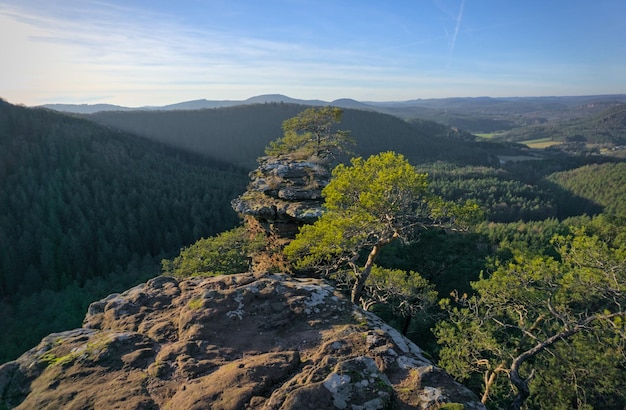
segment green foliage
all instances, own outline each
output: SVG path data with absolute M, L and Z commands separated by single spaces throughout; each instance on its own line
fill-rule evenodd
M 349 137 L 348 131 L 333 130 L 333 126 L 341 121 L 343 111 L 339 108 L 327 106 L 318 108 L 310 108 L 300 112 L 297 116 L 283 121 L 282 126 L 284 136 L 275 141 L 271 141 L 269 145 L 265 150 L 265 154 L 275 156 L 288 154 L 306 158 L 314 157 L 323 158 L 332 158 L 337 155 L 348 153 L 347 146 L 354 144 L 354 140 Z
M 448 163 L 437 163 L 429 165 L 419 165 L 418 170 L 429 174 L 433 192 L 450 201 L 461 201 L 470 200 L 474 201 L 484 209 L 489 220 L 495 222 L 512 222 L 520 220 L 542 220 L 547 218 L 559 216 L 556 198 L 553 191 L 537 182 L 522 180 L 521 175 L 526 179 L 536 170 L 526 168 L 517 172 L 502 168 L 470 166 L 461 167 Z M 540 180 L 542 176 L 538 176 L 534 179 Z
M 568 171 L 556 173 L 550 176 L 549 180 L 557 184 L 568 191 L 585 199 L 596 203 L 604 207 L 604 212 L 611 213 L 622 217 L 626 217 L 626 162 L 610 163 L 588 165 Z
M 134 258 L 164 256 L 199 238 L 231 227 L 237 223 L 237 214 L 229 207 L 229 200 L 245 186 L 245 173 L 224 170 L 193 156 L 184 156 L 129 135 L 116 132 L 86 121 L 46 111 L 9 106 L 3 109 L 0 127 L 0 163 L 4 164 L 5 178 L 0 179 L 0 297 L 11 298 L 29 294 L 45 288 L 59 290 L 76 280 L 80 285 L 90 278 L 108 274 L 118 266 L 124 267 Z
M 200 239 L 192 245 L 182 250 L 178 256 L 171 260 L 162 260 L 162 266 L 163 274 L 178 277 L 183 277 L 203 275 L 235 274 L 247 271 L 249 266 L 249 255 L 261 246 L 262 242 L 257 238 L 250 239 L 245 227 L 238 227 L 229 231 L 223 232 L 214 237 Z
M 200 309 L 203 307 L 204 303 L 204 299 L 201 297 L 196 296 L 189 301 L 187 305 L 188 308 L 194 310 Z
M 418 208 L 414 203 L 426 192 L 427 176 L 416 172 L 401 155 L 389 152 L 370 157 L 367 161 L 360 158 L 353 159 L 351 168 L 340 164 L 333 171 L 333 177 L 328 185 L 323 191 L 327 211 L 315 224 L 302 227 L 297 237 L 284 250 L 289 259 L 296 261 L 297 268 L 314 268 L 330 269 L 337 268 L 344 263 L 355 263 L 361 250 L 373 246 L 382 241 L 389 241 L 404 232 L 405 226 Z
M 402 155 L 391 152 L 385 152 L 366 159 L 354 158 L 351 166 L 340 164 L 333 171 L 333 177 L 323 192 L 327 212 L 312 225 L 302 227 L 296 238 L 285 249 L 285 254 L 300 269 L 314 269 L 327 274 L 349 266 L 356 279 L 352 291 L 352 302 L 358 302 L 370 271 L 381 248 L 399 238 L 409 238 L 420 227 L 448 225 L 455 220 L 450 211 L 459 211 L 453 206 L 445 206 L 444 202 L 428 192 L 427 175 L 418 173 Z M 359 267 L 359 258 L 364 251 L 370 253 L 363 267 Z M 467 208 L 468 215 L 476 213 L 477 209 L 471 203 Z
M 239 219 L 228 203 L 246 184 L 246 173 L 196 156 L 178 151 L 84 120 L 41 109 L 32 109 L 0 103 L 0 301 L 9 316 L 0 318 L 3 336 L 0 342 L 0 361 L 11 358 L 33 346 L 46 334 L 79 326 L 89 302 L 105 296 L 121 285 L 132 286 L 138 282 L 126 282 L 126 277 L 138 280 L 158 273 L 154 261 L 169 255 L 201 237 L 231 228 Z M 62 296 L 71 293 L 72 308 L 50 299 L 54 295 Z M 32 302 L 40 311 L 22 308 Z
M 400 217 L 408 218 L 412 212 L 416 198 L 421 198 L 426 194 L 428 183 L 426 174 L 420 174 L 406 161 L 402 155 L 391 152 L 384 152 L 365 160 L 361 158 L 354 158 L 351 162 L 351 166 L 340 164 L 333 171 L 333 177 L 330 184 L 324 189 L 325 205 L 329 211 L 343 211 L 362 212 L 379 220 L 387 216 L 392 219 L 396 214 Z
M 558 258 L 517 253 L 512 261 L 499 265 L 492 274 L 472 284 L 475 295 L 456 295 L 457 307 L 449 300 L 442 301 L 442 306 L 449 312 L 449 320 L 438 323 L 435 331 L 441 345 L 440 363 L 447 371 L 462 380 L 467 379 L 482 380 L 483 400 L 492 399 L 496 404 L 515 395 L 515 402 L 519 405 L 529 396 L 529 378 L 535 371 L 541 375 L 538 382 L 530 387 L 542 385 L 543 390 L 549 388 L 551 378 L 564 371 L 572 372 L 566 380 L 575 381 L 590 375 L 587 370 L 577 368 L 573 360 L 578 354 L 558 355 L 560 370 L 546 369 L 549 356 L 557 349 L 572 349 L 573 345 L 568 343 L 574 336 L 581 355 L 602 363 L 604 355 L 611 353 L 615 359 L 609 372 L 616 373 L 626 365 L 624 346 L 626 342 L 625 312 L 623 308 L 626 304 L 626 245 L 615 246 L 602 240 L 597 236 L 588 236 L 584 229 L 574 229 L 573 234 L 568 236 L 557 235 L 552 239 L 558 253 Z M 603 383 L 609 384 L 614 391 L 623 391 L 623 378 L 601 378 Z M 567 385 L 568 393 L 562 397 L 581 397 L 582 383 Z M 514 391 L 507 388 L 506 375 L 514 387 Z M 571 402 L 564 401 L 556 407 L 569 406 Z M 594 395 L 583 393 L 588 400 Z
M 533 394 L 528 398 L 528 406 L 532 408 L 569 409 L 573 408 L 582 409 L 623 409 L 623 405 L 626 401 L 626 377 L 623 341 L 616 340 L 609 332 L 594 331 L 593 333 L 579 333 L 569 339 L 567 343 L 561 343 L 554 345 L 549 354 L 543 355 L 540 362 L 541 369 L 530 382 L 530 388 Z
M 533 221 L 529 222 L 521 221 L 509 223 L 504 223 L 484 222 L 476 226 L 475 231 L 484 237 L 485 242 L 497 247 L 497 256 L 503 261 L 508 261 L 514 252 L 519 251 L 533 255 L 546 255 L 555 257 L 559 257 L 552 243 L 552 239 L 556 234 L 565 235 L 571 232 L 568 225 L 560 222 L 557 219 L 551 218 L 540 221 Z
M 415 271 L 434 285 L 439 294 L 446 296 L 456 288 L 462 293 L 471 291 L 470 282 L 478 279 L 479 273 L 488 267 L 488 257 L 492 257 L 496 243 L 492 241 L 486 236 L 480 232 L 476 233 L 471 231 L 463 232 L 435 229 L 423 231 L 416 240 L 406 241 L 396 241 L 382 249 L 376 263 L 384 267 L 409 271 Z
M 434 289 L 433 285 L 416 272 L 384 268 L 374 265 L 365 285 L 364 291 L 367 301 L 367 305 L 380 304 L 378 303 L 389 305 L 395 313 L 404 318 L 409 318 L 413 317 L 420 312 L 429 309 L 436 304 L 438 294 Z
M 28 349 L 33 347 L 46 335 L 61 331 L 80 327 L 86 311 L 91 303 L 113 293 L 118 293 L 158 275 L 159 271 L 158 261 L 145 257 L 141 260 L 133 259 L 126 267 L 117 269 L 105 275 L 88 279 L 81 286 L 75 281 L 60 290 L 43 289 L 27 296 L 23 296 L 11 301 L 0 301 L 0 328 L 2 332 L 0 339 L 0 364 L 14 359 Z

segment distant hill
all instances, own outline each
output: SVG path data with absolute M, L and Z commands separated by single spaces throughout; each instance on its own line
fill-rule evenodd
M 244 100 L 208 100 L 204 99 L 182 102 L 163 106 L 129 107 L 101 104 L 92 105 L 50 104 L 43 107 L 60 111 L 84 114 L 102 111 L 159 110 L 194 110 L 264 103 L 283 103 L 316 106 L 332 105 L 337 107 L 376 111 L 396 116 L 406 120 L 419 119 L 435 121 L 453 127 L 475 133 L 487 133 L 512 129 L 529 125 L 580 118 L 595 114 L 601 110 L 622 103 L 626 103 L 626 94 L 564 97 L 524 97 L 494 98 L 488 97 L 466 98 L 419 99 L 404 101 L 377 102 L 373 101 L 358 101 L 348 98 L 337 99 L 331 102 L 320 100 L 305 100 L 292 98 L 281 94 L 269 94 L 252 97 Z
M 338 99 L 333 101 L 330 105 L 341 108 L 346 108 L 366 110 L 372 110 L 370 111 L 377 110 L 370 105 L 352 99 L 346 98 Z
M 256 159 L 264 154 L 264 149 L 270 141 L 282 136 L 281 123 L 309 106 L 283 103 L 265 103 L 204 110 L 176 111 L 160 111 L 102 112 L 86 117 L 103 124 L 212 158 L 250 169 L 256 168 Z M 470 134 L 430 121 L 407 122 L 393 116 L 371 111 L 345 109 L 340 129 L 349 130 L 357 141 L 356 154 L 366 156 L 383 151 L 391 150 L 402 153 L 415 163 L 444 160 L 466 164 L 488 165 L 495 155 L 518 152 L 499 144 L 474 143 Z
M 238 101 L 234 101 L 222 100 L 214 101 L 203 99 L 199 99 L 201 100 L 196 100 L 183 102 L 164 106 L 160 107 L 147 107 L 136 109 L 139 110 L 193 110 L 223 107 L 238 105 L 242 103 Z
M 108 104 L 46 104 L 41 107 L 61 112 L 75 113 L 82 114 L 89 114 L 102 111 L 130 111 L 136 109 L 134 108 Z
M 487 133 L 509 130 L 530 125 L 538 125 L 554 121 L 563 121 L 590 116 L 610 106 L 626 103 L 626 94 L 614 95 L 581 96 L 563 97 L 527 97 L 493 98 L 489 97 L 428 99 L 385 103 L 365 102 L 377 110 L 407 119 L 418 118 L 433 120 L 451 126 L 467 130 L 476 133 Z
M 550 175 L 548 179 L 556 184 L 568 192 L 579 196 L 602 206 L 606 212 L 611 213 L 626 219 L 626 162 L 613 163 L 595 164 L 588 165 L 571 170 L 557 173 Z
M 329 103 L 319 100 L 306 100 L 296 99 L 279 94 L 266 94 L 268 95 L 263 95 L 252 97 L 244 101 L 245 104 L 252 104 L 275 103 L 279 103 L 300 104 L 314 106 L 328 105 Z
M 584 117 L 563 121 L 558 121 L 545 124 L 525 127 L 513 130 L 500 136 L 501 139 L 512 141 L 520 141 L 545 138 L 561 142 L 583 142 L 597 144 L 626 145 L 626 104 L 600 104 L 591 106 L 587 109 L 602 108 L 600 111 Z
M 330 105 L 331 103 L 320 100 L 304 100 L 292 98 L 281 94 L 269 94 L 251 97 L 245 100 L 213 100 L 201 99 L 176 103 L 162 106 L 127 107 L 107 104 L 47 104 L 40 107 L 63 112 L 82 114 L 90 114 L 103 111 L 159 111 L 182 110 L 197 110 L 238 106 L 239 105 L 244 105 L 270 103 L 281 103 L 298 104 L 314 106 L 319 106 Z

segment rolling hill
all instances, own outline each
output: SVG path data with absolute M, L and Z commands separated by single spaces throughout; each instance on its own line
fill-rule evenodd
M 626 145 L 626 104 L 601 104 L 590 108 L 602 108 L 599 112 L 584 117 L 519 128 L 512 130 L 499 136 L 498 139 L 509 141 L 522 141 L 540 139 L 546 139 L 563 143 L 574 142 L 602 145 L 606 147 L 612 147 Z
M 256 158 L 263 155 L 264 149 L 270 141 L 282 136 L 281 123 L 308 107 L 304 105 L 281 103 L 264 103 L 212 109 L 177 111 L 158 111 L 100 112 L 84 117 L 113 128 L 122 130 L 182 149 L 250 169 L 256 167 Z M 414 163 L 444 160 L 466 164 L 486 165 L 493 161 L 496 155 L 515 154 L 519 150 L 499 144 L 473 142 L 471 134 L 430 121 L 420 121 L 408 122 L 391 115 L 370 111 L 345 109 L 342 122 L 338 127 L 350 131 L 357 142 L 356 155 L 367 156 L 383 151 L 392 150 L 403 154 Z
M 46 110 L 15 106 L 0 100 L 0 328 L 2 332 L 0 362 L 22 351 L 24 345 L 32 344 L 45 334 L 80 324 L 81 316 L 90 301 L 158 272 L 160 259 L 199 239 L 233 227 L 240 220 L 230 206 L 230 200 L 244 190 L 248 178 L 245 171 L 162 145 L 85 120 Z
M 606 95 L 547 97 L 509 97 L 493 98 L 489 97 L 422 99 L 380 102 L 372 101 L 358 101 L 348 98 L 337 99 L 331 102 L 319 100 L 302 100 L 278 94 L 268 94 L 253 97 L 243 100 L 210 100 L 204 99 L 182 102 L 163 106 L 125 107 L 101 104 L 90 105 L 86 104 L 75 105 L 71 104 L 49 104 L 44 107 L 60 111 L 85 114 L 103 111 L 158 110 L 191 110 L 226 107 L 263 103 L 283 103 L 315 106 L 330 105 L 338 107 L 376 111 L 396 116 L 405 120 L 418 119 L 435 121 L 449 126 L 466 130 L 475 133 L 488 133 L 556 121 L 563 121 L 590 116 L 610 106 L 626 103 L 626 95 Z

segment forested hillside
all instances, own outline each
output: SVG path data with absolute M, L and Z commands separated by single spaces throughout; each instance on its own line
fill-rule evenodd
M 621 199 L 626 200 L 626 195 L 623 188 L 615 186 L 620 184 L 623 177 L 619 170 L 624 163 L 603 163 L 609 159 L 600 157 L 592 158 L 580 157 L 578 158 L 553 158 L 507 164 L 500 167 L 470 166 L 460 166 L 444 162 L 430 164 L 418 165 L 418 169 L 429 174 L 432 190 L 446 199 L 455 201 L 474 200 L 485 210 L 487 219 L 493 222 L 537 221 L 552 218 L 562 219 L 583 214 L 594 215 L 603 212 L 605 207 L 621 207 Z M 567 175 L 576 175 L 587 180 L 586 192 L 559 182 Z M 611 175 L 600 173 L 596 176 L 586 175 L 589 170 L 604 169 L 604 166 L 616 171 Z M 589 193 L 600 191 L 597 198 Z M 606 201 L 597 200 L 601 197 L 606 197 Z M 569 184 L 583 183 L 573 181 Z M 590 162 L 594 165 L 586 165 Z
M 78 327 L 89 303 L 110 293 L 122 291 L 159 273 L 158 260 L 175 256 L 181 247 L 188 247 L 177 257 L 163 266 L 185 265 L 219 271 L 219 264 L 237 261 L 236 270 L 248 264 L 240 228 L 213 238 L 196 240 L 229 230 L 239 222 L 229 202 L 245 191 L 249 172 L 269 142 L 282 134 L 280 123 L 307 108 L 299 105 L 267 104 L 194 111 L 147 112 L 106 112 L 78 118 L 40 109 L 29 109 L 0 102 L 0 363 L 17 356 L 49 333 Z M 409 241 L 392 243 L 382 251 L 378 260 L 381 267 L 409 272 L 430 282 L 441 299 L 453 295 L 471 297 L 477 294 L 476 281 L 485 285 L 495 271 L 511 277 L 505 268 L 535 258 L 561 258 L 555 237 L 599 240 L 623 253 L 626 163 L 603 155 L 538 154 L 533 160 L 499 162 L 498 155 L 521 153 L 518 146 L 473 141 L 473 136 L 426 120 L 403 121 L 391 116 L 366 111 L 346 110 L 338 129 L 349 130 L 357 142 L 355 153 L 362 156 L 390 150 L 403 154 L 420 173 L 427 173 L 429 189 L 449 202 L 475 201 L 485 213 L 485 220 L 466 231 L 428 229 Z M 532 382 L 534 408 L 566 408 L 568 403 L 609 403 L 611 409 L 624 397 L 623 361 L 615 360 L 624 351 L 603 335 L 602 342 L 618 350 L 597 349 L 596 339 L 577 338 L 571 345 L 560 344 L 556 356 L 541 355 L 531 364 L 540 376 Z M 406 299 L 395 297 L 372 307 L 376 313 L 409 335 L 437 359 L 442 349 L 456 349 L 453 341 L 430 331 L 445 320 L 444 312 L 434 305 L 404 316 L 394 303 Z M 493 403 L 504 403 L 510 398 L 510 385 L 504 380 L 492 394 Z M 470 376 L 468 385 L 479 394 L 483 393 L 483 370 Z M 517 334 L 511 328 L 502 333 L 507 344 Z M 553 385 L 561 386 L 559 397 L 549 394 Z M 585 387 L 575 382 L 582 379 L 591 381 Z M 608 394 L 596 391 L 600 382 Z
M 228 202 L 243 190 L 248 180 L 245 172 L 95 124 L 91 122 L 44 110 L 19 107 L 0 101 L 0 324 L 2 344 L 0 362 L 14 356 L 49 332 L 78 325 L 89 302 L 133 281 L 156 273 L 158 262 L 161 258 L 198 239 L 231 228 L 239 220 Z M 75 317 L 68 318 L 67 313 L 56 316 L 50 292 L 60 292 L 55 299 L 72 299 L 76 307 Z M 73 288 L 71 298 L 61 292 Z M 105 277 L 109 283 L 100 286 Z
M 601 144 L 612 147 L 626 144 L 626 104 L 614 104 L 594 115 L 563 121 L 556 121 L 540 125 L 517 128 L 500 135 L 500 139 L 511 141 L 519 141 L 548 138 L 553 141 L 564 142 L 582 142 L 596 144 Z
M 86 117 L 98 122 L 187 150 L 251 169 L 256 166 L 256 158 L 263 155 L 264 148 L 271 141 L 281 136 L 281 122 L 308 108 L 307 106 L 281 103 L 270 103 L 222 108 L 188 111 L 160 111 L 100 112 Z M 418 120 L 407 122 L 390 115 L 358 110 L 346 109 L 339 127 L 350 131 L 357 143 L 355 153 L 364 157 L 386 150 L 401 152 L 414 163 L 429 162 L 443 160 L 464 164 L 486 165 L 494 162 L 495 155 L 517 154 L 518 149 L 499 144 L 473 142 L 470 134 L 430 121 Z
M 626 217 L 626 162 L 621 162 L 617 163 L 593 164 L 571 170 L 557 173 L 550 176 L 549 179 L 562 188 L 572 193 L 602 206 L 605 212 L 614 214 L 622 217 Z

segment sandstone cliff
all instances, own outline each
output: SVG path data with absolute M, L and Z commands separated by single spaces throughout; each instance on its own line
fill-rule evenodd
M 484 408 L 475 396 L 431 363 L 418 347 L 370 313 L 364 312 L 350 303 L 323 280 L 294 278 L 290 275 L 250 273 L 209 278 L 194 278 L 181 281 L 168 277 L 158 277 L 120 294 L 114 294 L 91 305 L 81 328 L 47 336 L 40 344 L 14 361 L 0 366 L 0 408 L 39 409 L 386 409 L 440 408 L 444 402 L 462 403 L 467 409 Z

